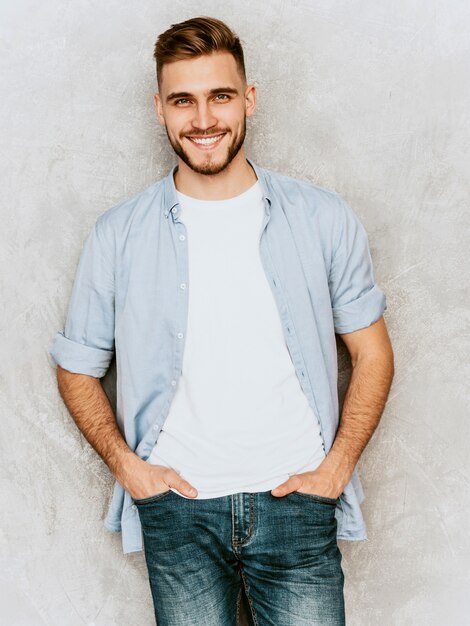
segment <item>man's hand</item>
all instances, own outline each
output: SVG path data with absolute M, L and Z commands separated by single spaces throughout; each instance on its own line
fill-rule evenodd
M 134 457 L 129 457 L 129 461 L 123 468 L 117 479 L 133 499 L 141 499 L 157 495 L 166 491 L 171 488 L 175 489 L 183 495 L 194 499 L 197 495 L 197 490 L 187 481 L 180 476 L 174 469 L 163 466 L 147 463 L 136 456 Z
M 313 495 L 317 495 L 335 499 L 339 497 L 348 481 L 340 480 L 338 476 L 331 472 L 322 468 L 322 464 L 315 470 L 293 475 L 286 481 L 271 491 L 272 495 L 277 497 L 281 497 L 296 491 Z
M 131 496 L 136 499 L 146 498 L 175 487 L 182 495 L 193 498 L 197 495 L 197 490 L 191 493 L 192 486 L 173 469 L 147 463 L 131 450 L 124 439 L 118 427 L 110 404 L 99 379 L 95 377 L 70 372 L 58 366 L 57 375 L 60 393 L 72 417 L 83 435 L 105 462 L 116 479 Z

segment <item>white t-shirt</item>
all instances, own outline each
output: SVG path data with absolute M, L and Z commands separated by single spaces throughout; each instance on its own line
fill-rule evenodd
M 166 420 L 147 462 L 173 468 L 198 489 L 198 498 L 204 499 L 242 492 L 268 491 L 287 480 L 290 474 L 316 469 L 326 456 L 318 419 L 312 410 L 298 380 L 286 343 L 277 307 L 260 258 L 259 241 L 264 213 L 262 190 L 259 181 L 239 196 L 221 201 L 198 200 L 177 192 L 181 208 L 180 219 L 186 226 L 189 263 L 189 310 L 181 376 Z

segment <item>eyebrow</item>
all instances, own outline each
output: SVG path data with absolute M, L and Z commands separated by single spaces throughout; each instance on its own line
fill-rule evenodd
M 234 95 L 238 95 L 239 91 L 232 87 L 222 87 L 218 88 L 214 88 L 205 93 L 209 96 L 212 95 L 216 95 L 221 93 L 225 93 Z M 193 94 L 186 92 L 172 92 L 167 96 L 166 101 L 167 102 L 181 98 L 186 98 L 193 97 Z

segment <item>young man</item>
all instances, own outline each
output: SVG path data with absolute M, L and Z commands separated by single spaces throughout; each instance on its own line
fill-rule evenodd
M 144 549 L 158 626 L 236 624 L 243 587 L 255 625 L 344 624 L 343 573 L 337 539 L 359 540 L 367 537 L 360 506 L 364 496 L 355 467 L 382 414 L 393 376 L 393 354 L 383 317 L 386 298 L 375 282 L 366 232 L 349 206 L 334 192 L 263 169 L 244 155 L 246 119 L 255 113 L 256 89 L 247 83 L 240 40 L 223 22 L 210 18 L 195 18 L 175 25 L 159 37 L 155 49 L 158 82 L 157 115 L 178 158 L 176 167 L 161 181 L 99 216 L 85 243 L 77 272 L 64 332 L 58 332 L 51 353 L 57 363 L 60 393 L 78 426 L 117 479 L 105 526 L 122 533 L 124 553 Z M 341 335 L 351 355 L 353 371 L 339 423 L 335 332 Z M 99 380 L 104 375 L 115 353 L 117 366 L 117 408 L 115 417 Z

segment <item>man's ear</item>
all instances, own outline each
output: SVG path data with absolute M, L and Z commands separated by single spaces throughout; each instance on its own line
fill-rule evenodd
M 165 126 L 165 122 L 161 100 L 160 96 L 157 92 L 154 96 L 154 100 L 156 109 L 157 116 L 159 123 L 163 126 Z
M 257 94 L 256 90 L 256 86 L 252 84 L 247 86 L 245 90 L 245 106 L 246 116 L 248 117 L 252 116 L 255 110 L 256 106 L 256 98 Z

